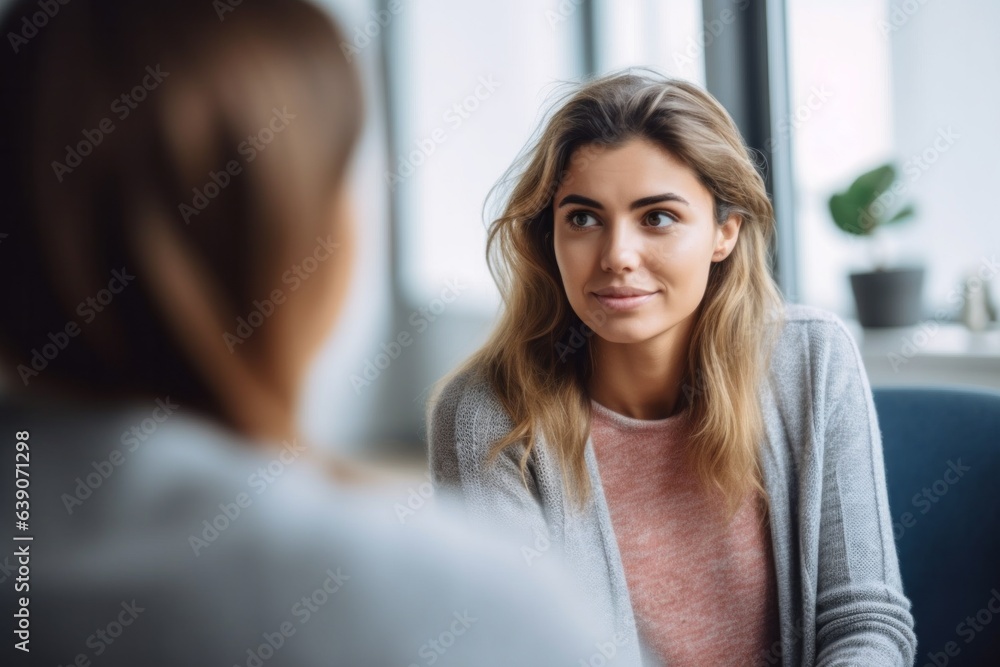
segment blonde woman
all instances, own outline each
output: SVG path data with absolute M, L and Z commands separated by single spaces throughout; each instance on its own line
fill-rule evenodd
M 553 113 L 535 145 L 510 172 L 506 208 L 490 227 L 487 254 L 505 302 L 502 315 L 488 342 L 444 383 L 430 410 L 430 454 L 435 483 L 459 490 L 471 514 L 521 531 L 528 564 L 558 552 L 589 586 L 595 605 L 614 619 L 621 656 L 643 643 L 667 665 L 912 665 L 916 644 L 909 601 L 903 593 L 887 501 L 881 445 L 869 384 L 854 341 L 838 317 L 817 309 L 784 304 L 769 271 L 769 247 L 774 231 L 773 211 L 760 174 L 733 121 L 717 101 L 694 85 L 645 73 L 623 73 L 583 84 Z

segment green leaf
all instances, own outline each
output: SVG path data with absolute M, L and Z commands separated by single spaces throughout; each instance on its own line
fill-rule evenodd
M 912 204 L 908 204 L 901 209 L 894 215 L 890 218 L 884 221 L 883 224 L 887 224 L 899 222 L 911 217 L 916 213 L 915 209 Z
M 855 180 L 848 189 L 848 196 L 855 200 L 860 208 L 866 208 L 888 189 L 896 179 L 896 170 L 892 164 L 887 164 L 864 173 Z
M 852 200 L 846 194 L 840 193 L 832 195 L 829 201 L 829 206 L 832 217 L 839 228 L 848 233 L 858 235 L 864 235 L 864 231 L 860 222 L 860 216 L 859 211 L 854 205 Z
M 830 212 L 837 226 L 845 232 L 861 236 L 871 235 L 880 225 L 900 221 L 914 215 L 913 206 L 907 205 L 887 220 L 885 209 L 892 204 L 892 197 L 888 201 L 878 202 L 879 198 L 892 188 L 897 179 L 897 171 L 894 163 L 887 163 L 863 173 L 855 179 L 845 191 L 833 194 L 829 201 Z

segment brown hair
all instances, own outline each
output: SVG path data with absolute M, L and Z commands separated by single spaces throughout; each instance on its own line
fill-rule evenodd
M 537 140 L 510 170 L 495 192 L 507 192 L 504 209 L 489 227 L 487 258 L 504 300 L 504 311 L 489 340 L 458 372 L 472 368 L 487 380 L 516 426 L 490 450 L 493 457 L 507 447 L 523 443 L 522 474 L 539 434 L 543 434 L 562 466 L 568 493 L 582 503 L 590 492 L 583 453 L 590 429 L 590 405 L 585 387 L 592 367 L 587 349 L 566 354 L 590 337 L 567 300 L 554 255 L 552 199 L 557 188 L 569 178 L 568 166 L 585 169 L 594 148 L 617 146 L 634 137 L 650 140 L 689 166 L 714 197 L 716 222 L 722 225 L 732 213 L 743 217 L 736 247 L 725 260 L 713 263 L 691 338 L 682 399 L 693 426 L 689 449 L 695 469 L 706 488 L 721 493 L 731 514 L 751 488 L 765 496 L 757 454 L 764 427 L 756 390 L 765 370 L 774 328 L 765 326 L 780 316 L 781 297 L 770 273 L 769 246 L 774 230 L 773 210 L 760 174 L 731 117 L 715 99 L 693 84 L 648 73 L 628 72 L 611 75 L 580 85 L 552 114 Z
M 315 277 L 252 336 L 232 338 L 238 320 L 283 286 L 283 275 L 335 229 L 333 205 L 361 127 L 360 82 L 340 49 L 341 32 L 321 10 L 300 0 L 255 0 L 218 14 L 212 3 L 192 0 L 73 0 L 40 27 L 0 64 L 0 140 L 4 157 L 0 169 L 0 195 L 7 210 L 0 249 L 0 300 L 8 314 L 0 319 L 0 349 L 13 372 L 13 384 L 79 390 L 98 396 L 166 395 L 250 434 L 279 432 L 294 420 L 288 392 L 267 379 L 284 335 L 311 316 L 310 306 L 331 281 Z M 6 13 L 2 33 L 24 35 L 22 19 L 35 13 L 35 2 L 15 2 Z M 346 259 L 336 255 L 320 269 L 326 275 Z

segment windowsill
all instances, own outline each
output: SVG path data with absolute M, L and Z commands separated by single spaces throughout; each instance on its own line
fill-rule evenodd
M 863 330 L 855 320 L 845 320 L 859 346 L 872 385 L 965 385 L 982 386 L 1000 390 L 1000 327 L 995 322 L 991 328 L 981 332 L 973 332 L 960 323 L 940 323 L 930 320 L 912 327 Z

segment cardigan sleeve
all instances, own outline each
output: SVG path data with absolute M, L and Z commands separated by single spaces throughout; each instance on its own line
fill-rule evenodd
M 837 320 L 819 325 L 828 328 L 821 362 L 814 371 L 823 375 L 814 381 L 814 428 L 823 440 L 816 620 L 816 666 L 825 667 L 867 664 L 907 666 L 914 663 L 916 646 L 910 603 L 903 591 L 887 496 L 881 437 L 869 382 L 855 341 L 842 322 Z
M 523 445 L 508 446 L 491 462 L 487 461 L 490 447 L 513 428 L 513 424 L 487 386 L 467 372 L 452 379 L 432 403 L 428 415 L 428 432 L 429 462 L 435 487 L 447 493 L 457 494 L 470 519 L 507 534 L 527 564 L 532 565 L 552 548 L 552 540 L 540 496 L 532 461 L 523 477 L 519 468 Z

